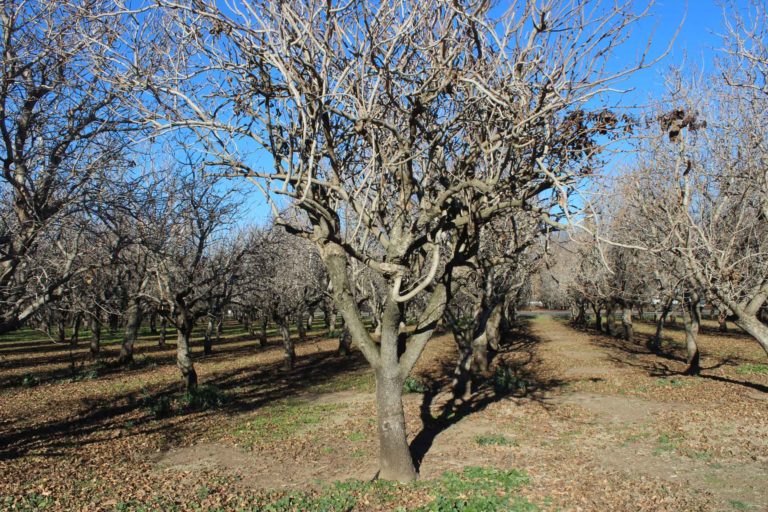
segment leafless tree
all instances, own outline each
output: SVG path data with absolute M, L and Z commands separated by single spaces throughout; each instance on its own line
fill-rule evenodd
M 571 214 L 569 195 L 584 176 L 594 170 L 595 135 L 607 133 L 621 125 L 621 118 L 604 109 L 590 110 L 590 101 L 644 62 L 610 72 L 604 64 L 645 10 L 635 12 L 629 2 L 588 8 L 580 3 L 538 6 L 535 2 L 515 2 L 498 20 L 491 17 L 489 4 L 400 1 L 378 4 L 355 1 L 342 5 L 312 0 L 229 2 L 225 10 L 215 2 L 165 2 L 174 39 L 182 41 L 163 75 L 149 75 L 152 108 L 163 105 L 155 124 L 162 130 L 185 129 L 200 135 L 213 164 L 251 179 L 269 198 L 288 197 L 305 212 L 311 229 L 296 231 L 315 242 L 329 274 L 335 301 L 354 340 L 376 372 L 380 440 L 380 478 L 410 481 L 416 476 L 408 448 L 401 396 L 403 384 L 445 310 L 447 295 L 444 272 L 451 272 L 451 261 L 472 257 L 465 252 L 484 224 L 515 209 L 527 209 L 552 222 L 550 215 Z M 348 258 L 356 259 L 378 273 L 389 287 L 382 310 L 380 345 L 368 334 L 349 279 Z M 404 306 L 417 299 L 424 304 L 401 352 L 397 347 Z M 264 170 L 250 157 L 254 147 L 268 151 L 274 162 L 274 170 Z M 345 208 L 358 220 L 350 235 L 341 221 Z M 370 255 L 359 240 L 375 239 L 381 251 Z

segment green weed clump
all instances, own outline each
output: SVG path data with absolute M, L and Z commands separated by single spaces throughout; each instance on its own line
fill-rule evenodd
M 483 446 L 518 446 L 517 441 L 508 438 L 501 434 L 483 434 L 475 437 L 474 440 L 478 445 Z
M 524 379 L 517 375 L 515 369 L 502 362 L 496 368 L 493 378 L 493 385 L 497 394 L 501 395 L 520 392 L 525 393 L 528 387 L 528 382 Z
M 768 374 L 768 364 L 764 364 L 756 363 L 754 364 L 750 363 L 746 363 L 741 365 L 736 369 L 739 374 Z
M 214 386 L 210 385 L 204 385 L 175 397 L 164 394 L 153 395 L 144 390 L 141 402 L 151 415 L 159 419 L 189 412 L 196 412 L 214 409 L 222 407 L 228 403 L 231 398 L 226 393 Z
M 421 394 L 427 392 L 427 386 L 420 380 L 416 378 L 410 376 L 405 379 L 403 388 L 404 393 L 417 393 Z

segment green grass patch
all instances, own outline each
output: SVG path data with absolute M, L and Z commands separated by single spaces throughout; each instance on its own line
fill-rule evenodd
M 347 373 L 338 375 L 327 381 L 318 385 L 312 386 L 311 391 L 318 393 L 326 393 L 352 390 L 362 392 L 373 392 L 375 389 L 375 379 L 373 373 L 369 371 L 363 371 L 365 372 Z
M 729 500 L 729 504 L 732 508 L 736 510 L 743 511 L 749 510 L 753 508 L 752 506 L 748 504 L 738 500 Z
M 757 374 L 768 375 L 768 364 L 764 364 L 756 363 L 754 364 L 750 363 L 746 363 L 738 366 L 736 371 L 740 374 Z
M 475 436 L 474 440 L 478 445 L 483 446 L 517 446 L 520 444 L 516 441 L 508 438 L 501 434 L 484 434 Z
M 312 404 L 301 401 L 288 401 L 266 407 L 259 411 L 258 415 L 243 423 L 235 429 L 234 435 L 240 443 L 247 447 L 252 447 L 262 442 L 267 442 L 290 437 L 302 431 L 309 426 L 320 424 L 328 415 L 347 406 L 340 404 Z
M 679 447 L 679 445 L 682 440 L 682 436 L 678 434 L 667 434 L 665 433 L 658 436 L 656 449 L 653 451 L 654 455 L 659 455 L 666 452 L 672 452 L 676 451 Z
M 656 384 L 660 386 L 682 387 L 690 383 L 685 380 L 677 378 L 660 378 L 656 380 Z
M 455 511 L 478 512 L 506 511 L 523 512 L 538 510 L 536 506 L 524 499 L 514 495 L 516 491 L 530 482 L 529 478 L 525 472 L 517 470 L 502 470 L 493 468 L 475 467 L 468 467 L 460 472 L 445 472 L 439 481 L 427 482 L 421 484 L 428 487 L 434 497 L 433 501 L 427 505 L 416 510 L 424 512 L 450 512 Z
M 366 437 L 365 433 L 355 431 L 347 435 L 347 439 L 353 442 L 360 442 L 365 440 L 367 436 Z

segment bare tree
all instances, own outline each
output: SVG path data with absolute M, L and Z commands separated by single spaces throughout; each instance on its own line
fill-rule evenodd
M 99 199 L 108 172 L 126 164 L 123 158 L 128 140 L 125 134 L 136 127 L 130 110 L 123 101 L 125 91 L 99 78 L 103 48 L 114 48 L 119 42 L 122 29 L 119 16 L 112 15 L 108 3 L 10 0 L 0 4 L 0 51 L 2 58 L 0 85 L 0 157 L 2 161 L 0 223 L 0 332 L 16 329 L 41 307 L 61 296 L 62 287 L 77 274 L 88 270 L 81 263 L 83 232 L 73 231 L 75 226 L 84 227 L 80 220 Z M 66 239 L 62 238 L 61 227 L 70 224 Z M 55 264 L 46 258 L 55 255 Z
M 380 478 L 407 481 L 416 477 L 407 442 L 401 396 L 403 384 L 444 312 L 448 293 L 443 277 L 455 261 L 473 256 L 465 252 L 484 224 L 515 209 L 527 209 L 543 216 L 571 213 L 569 196 L 580 179 L 593 170 L 591 159 L 599 149 L 592 136 L 617 129 L 621 119 L 606 110 L 588 110 L 589 101 L 639 66 L 635 63 L 611 73 L 604 65 L 615 47 L 625 41 L 630 27 L 646 11 L 634 12 L 629 5 L 612 4 L 593 10 L 580 4 L 539 7 L 532 2 L 515 3 L 500 19 L 492 19 L 488 4 L 400 1 L 382 4 L 354 2 L 340 6 L 313 0 L 284 2 L 232 2 L 223 10 L 214 2 L 168 2 L 169 27 L 182 42 L 165 74 L 151 76 L 152 102 L 161 101 L 164 115 L 155 120 L 160 129 L 187 129 L 200 135 L 213 164 L 247 177 L 269 194 L 288 197 L 305 212 L 311 229 L 294 231 L 316 242 L 331 281 L 335 302 L 353 339 L 376 372 L 380 442 Z M 348 258 L 356 259 L 378 273 L 389 287 L 381 313 L 381 341 L 378 345 L 367 331 L 348 276 Z M 416 328 L 406 335 L 405 350 L 397 350 L 403 311 L 417 299 L 425 306 L 417 313 Z M 272 171 L 256 166 L 248 153 L 254 146 L 268 151 L 275 163 Z M 353 237 L 341 223 L 344 209 L 354 212 Z M 371 255 L 358 241 L 374 239 L 380 249 Z

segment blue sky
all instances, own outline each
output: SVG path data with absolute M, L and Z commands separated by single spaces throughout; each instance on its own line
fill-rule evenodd
M 619 85 L 630 91 L 622 96 L 620 103 L 627 106 L 642 106 L 654 98 L 659 98 L 664 92 L 664 73 L 672 66 L 683 64 L 694 72 L 712 72 L 714 56 L 722 45 L 720 35 L 724 32 L 722 0 L 657 0 L 651 11 L 651 15 L 635 28 L 632 39 L 617 50 L 613 58 L 618 69 L 631 62 L 635 62 L 650 38 L 651 46 L 650 57 L 657 57 L 663 53 L 672 41 L 672 46 L 668 54 L 652 67 L 639 72 Z M 260 223 L 268 220 L 270 213 L 261 194 L 252 186 L 245 185 L 250 211 L 250 220 Z M 740 10 L 748 9 L 748 0 L 735 0 L 736 7 Z M 647 0 L 635 0 L 638 10 L 647 4 Z M 606 6 L 613 0 L 604 0 Z M 504 8 L 503 0 L 498 7 Z
M 642 43 L 652 37 L 652 55 L 658 56 L 674 37 L 672 47 L 668 55 L 652 68 L 641 71 L 634 75 L 625 86 L 634 89 L 624 101 L 644 103 L 650 98 L 658 95 L 664 91 L 663 74 L 670 66 L 683 64 L 696 70 L 706 72 L 712 71 L 713 57 L 722 45 L 720 35 L 724 32 L 722 2 L 718 0 L 658 0 L 652 10 L 652 16 L 635 29 L 634 42 L 621 48 L 615 55 L 616 60 L 626 62 L 636 58 L 636 52 L 640 51 Z M 737 1 L 736 6 L 741 10 L 747 7 L 747 1 Z M 675 38 L 675 33 L 679 28 L 679 32 Z M 638 2 L 641 6 L 645 2 Z

